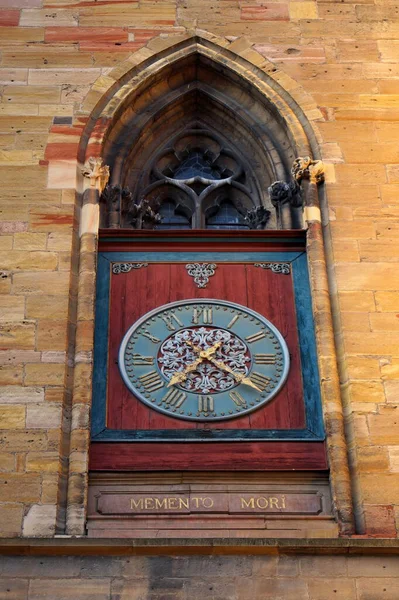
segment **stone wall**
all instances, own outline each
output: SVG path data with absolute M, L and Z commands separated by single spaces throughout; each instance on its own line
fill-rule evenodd
M 81 117 L 87 105 L 94 106 L 112 83 L 107 79 L 110 69 L 130 60 L 132 66 L 196 27 L 220 37 L 225 47 L 231 42 L 243 59 L 263 62 L 268 73 L 297 99 L 301 110 L 311 116 L 327 172 L 324 218 L 336 334 L 358 533 L 395 537 L 399 528 L 399 421 L 397 416 L 399 392 L 399 277 L 398 273 L 399 111 L 399 23 L 396 7 L 382 0 L 258 2 L 253 0 L 133 0 L 126 2 L 74 2 L 66 0 L 0 0 L 0 44 L 1 48 L 0 159 L 1 202 L 0 275 L 1 358 L 0 439 L 0 531 L 2 536 L 51 535 L 64 529 L 66 476 L 69 456 L 83 475 L 87 466 L 88 405 L 74 415 L 77 434 L 69 445 L 72 381 L 84 387 L 90 367 L 82 365 L 73 373 L 71 358 L 75 353 L 77 262 L 75 244 L 79 218 L 75 197 L 78 145 L 83 127 Z M 92 341 L 91 307 L 81 306 L 80 340 L 82 352 L 90 352 Z M 373 585 L 361 578 L 355 586 L 352 573 L 347 598 L 368 599 Z M 84 264 L 80 288 L 93 288 L 93 265 Z M 318 598 L 300 570 L 304 598 Z M 27 578 L 18 583 L 22 595 L 28 588 Z M 29 587 L 32 598 L 38 585 L 36 579 Z M 112 577 L 103 584 L 108 595 Z
M 44 557 L 2 557 L 0 569 L 0 597 L 10 600 L 74 600 L 78 597 L 82 600 L 195 600 L 206 597 L 210 600 L 241 600 L 256 598 L 280 600 L 397 600 L 399 592 L 398 556 L 293 556 L 288 554 L 279 556 L 201 556 L 105 557 Z

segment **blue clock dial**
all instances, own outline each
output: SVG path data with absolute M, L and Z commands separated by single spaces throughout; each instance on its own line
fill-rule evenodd
M 119 366 L 124 382 L 132 393 L 149 407 L 176 418 L 196 421 L 217 421 L 229 419 L 251 412 L 268 403 L 277 393 L 285 383 L 289 368 L 289 352 L 282 334 L 265 317 L 241 305 L 216 299 L 194 299 L 170 303 L 147 313 L 128 330 L 121 344 L 119 354 Z

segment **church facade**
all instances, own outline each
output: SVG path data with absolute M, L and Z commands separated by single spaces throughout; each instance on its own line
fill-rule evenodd
M 85 2 L 18 0 L 0 6 L 2 100 L 0 104 L 0 219 L 0 472 L 0 588 L 5 598 L 106 599 L 264 598 L 394 600 L 399 595 L 399 382 L 398 167 L 399 24 L 394 5 L 381 0 L 352 1 L 142 0 Z

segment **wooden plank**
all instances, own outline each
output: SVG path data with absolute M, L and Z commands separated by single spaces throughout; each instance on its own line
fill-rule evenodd
M 164 471 L 173 470 L 196 471 L 208 470 L 218 471 L 327 470 L 327 464 L 324 442 L 239 442 L 197 443 L 117 443 L 92 443 L 90 453 L 90 470 L 94 471 L 99 470 Z

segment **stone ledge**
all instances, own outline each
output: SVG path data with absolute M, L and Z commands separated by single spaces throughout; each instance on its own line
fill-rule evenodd
M 357 538 L 323 539 L 276 539 L 272 538 L 262 539 L 172 539 L 95 539 L 61 536 L 54 538 L 18 538 L 0 540 L 0 555 L 18 555 L 22 556 L 45 555 L 92 555 L 111 555 L 115 556 L 136 555 L 278 555 L 284 554 L 299 555 L 303 554 L 332 555 L 371 555 L 399 555 L 399 540 L 386 538 L 371 539 Z

